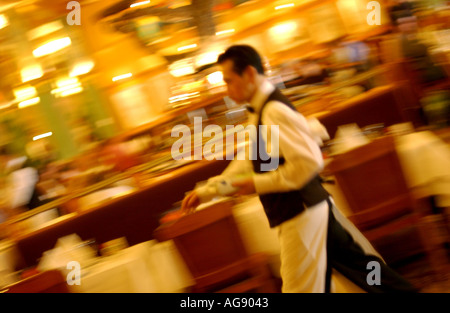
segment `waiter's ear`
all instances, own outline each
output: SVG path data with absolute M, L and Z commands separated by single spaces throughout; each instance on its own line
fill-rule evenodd
M 255 83 L 256 81 L 256 77 L 258 76 L 258 72 L 257 72 L 256 68 L 250 65 L 248 65 L 244 71 L 244 74 L 248 75 L 248 77 L 252 83 Z

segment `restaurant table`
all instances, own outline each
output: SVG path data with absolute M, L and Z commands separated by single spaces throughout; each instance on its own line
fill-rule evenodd
M 431 197 L 435 197 L 437 206 L 444 208 L 450 207 L 450 144 L 434 132 L 427 130 L 394 135 L 396 151 L 408 186 L 416 199 L 423 199 Z M 338 182 L 334 185 L 325 184 L 324 187 L 333 195 L 341 210 L 348 216 L 353 214 L 344 196 L 341 191 Z M 322 174 L 333 181 L 334 177 L 327 168 L 327 165 L 331 163 L 333 159 L 333 155 L 325 160 L 325 168 Z
M 403 169 L 407 184 L 411 189 L 416 197 L 420 198 L 431 197 L 435 197 L 437 206 L 443 208 L 450 207 L 450 146 L 433 132 L 429 131 L 421 131 L 399 136 L 396 136 L 396 148 Z
M 99 257 L 97 262 L 81 271 L 80 285 L 71 286 L 71 292 L 94 293 L 174 293 L 189 291 L 189 287 L 193 285 L 194 280 L 172 241 L 159 242 L 155 240 L 150 240 L 119 251 L 111 256 Z M 269 257 L 269 261 L 272 272 L 275 277 L 279 277 L 280 263 L 280 248 L 276 228 L 270 228 L 263 209 L 258 197 L 253 196 L 246 198 L 234 207 L 233 212 L 244 243 L 249 253 L 265 252 Z M 360 292 L 362 291 L 337 272 L 333 272 L 334 287 L 337 292 Z
M 0 243 L 0 287 L 13 283 L 16 281 L 15 265 L 18 261 L 19 256 L 17 251 L 12 241 L 6 240 L 2 240 Z
M 150 240 L 127 248 L 119 251 L 112 255 L 99 258 L 98 262 L 82 270 L 80 281 L 80 285 L 75 285 L 71 286 L 71 292 L 90 293 L 172 293 L 183 292 L 194 283 L 187 268 L 178 253 L 172 241 L 169 241 L 160 243 L 154 240 Z

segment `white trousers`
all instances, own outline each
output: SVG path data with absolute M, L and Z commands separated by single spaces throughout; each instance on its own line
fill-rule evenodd
M 327 263 L 327 235 L 329 210 L 327 202 L 324 201 L 316 205 L 307 209 L 297 216 L 283 223 L 278 226 L 281 254 L 281 267 L 280 272 L 283 283 L 282 288 L 282 292 L 287 293 L 320 293 L 325 292 L 325 286 Z M 348 292 L 366 292 L 339 273 L 333 270 L 331 282 L 331 292 L 339 293 Z M 340 212 L 336 212 L 335 217 L 341 224 L 365 250 L 378 255 L 371 245 L 349 220 L 344 217 Z M 338 211 L 334 207 L 333 212 Z

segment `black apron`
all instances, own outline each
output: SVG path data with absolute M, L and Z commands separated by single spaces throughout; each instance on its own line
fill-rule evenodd
M 274 227 L 296 216 L 305 210 L 325 200 L 327 201 L 329 208 L 329 215 L 327 237 L 327 263 L 325 287 L 325 292 L 330 293 L 332 267 L 365 291 L 374 293 L 393 292 L 418 292 L 411 284 L 385 264 L 381 259 L 376 256 L 366 254 L 349 233 L 335 218 L 333 212 L 329 194 L 322 185 L 322 181 L 319 175 L 315 175 L 305 186 L 298 190 L 260 195 L 259 197 L 271 227 Z M 262 124 L 261 119 L 263 110 L 268 102 L 273 101 L 281 102 L 297 112 L 295 108 L 277 87 L 265 101 L 260 109 L 257 126 L 257 142 L 253 147 L 256 158 L 252 161 L 254 173 L 262 173 L 261 164 L 272 164 L 266 150 L 265 143 L 259 128 Z M 366 267 L 371 260 L 380 263 L 380 285 L 369 285 L 366 278 L 370 271 Z M 285 159 L 281 157 L 275 164 L 282 165 Z

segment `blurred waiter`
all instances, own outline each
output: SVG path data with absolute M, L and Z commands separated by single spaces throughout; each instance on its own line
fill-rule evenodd
M 341 292 L 350 291 L 356 287 L 368 292 L 415 292 L 415 288 L 385 264 L 382 259 L 363 235 L 336 208 L 331 197 L 322 186 L 319 174 L 324 164 L 318 141 L 321 137 L 314 134 L 308 122 L 277 89 L 266 79 L 260 56 L 251 46 L 237 45 L 227 49 L 218 59 L 230 97 L 238 103 L 247 103 L 250 112 L 249 125 L 277 125 L 279 130 L 278 134 L 273 133 L 269 136 L 257 130 L 256 138 L 251 138 L 251 144 L 255 149 L 250 159 L 242 160 L 234 159 L 221 176 L 210 178 L 207 183 L 188 194 L 183 201 L 182 208 L 186 213 L 192 212 L 200 203 L 211 200 L 221 189 L 216 187 L 221 178 L 230 179 L 235 190 L 231 195 L 236 196 L 257 193 L 265 210 L 270 226 L 278 228 L 281 251 L 281 275 L 283 283 L 282 292 Z M 369 284 L 367 280 L 368 271 L 367 266 L 370 261 L 378 262 L 381 269 L 380 284 Z M 279 151 L 267 151 L 271 138 L 276 135 L 279 137 Z M 344 275 L 344 283 L 332 280 L 332 270 Z M 279 165 L 266 172 L 265 166 L 275 163 Z M 277 162 L 271 162 L 274 158 L 278 158 Z

